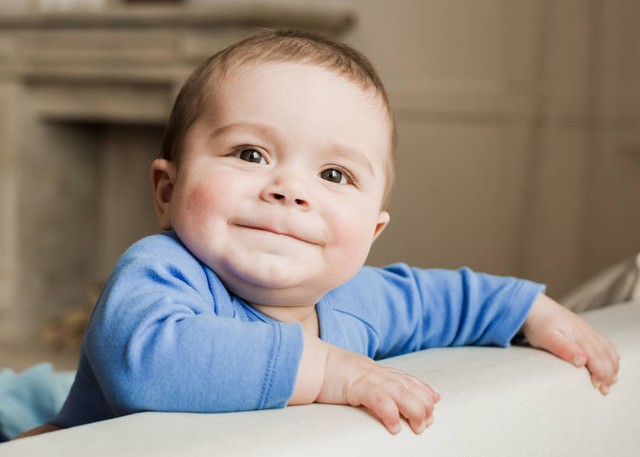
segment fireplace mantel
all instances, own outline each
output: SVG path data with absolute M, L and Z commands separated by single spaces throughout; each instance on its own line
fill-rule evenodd
M 320 30 L 332 34 L 340 33 L 352 24 L 355 16 L 350 9 L 336 5 L 306 4 L 287 4 L 241 3 L 213 4 L 209 6 L 134 6 L 60 12 L 28 12 L 4 13 L 0 18 L 0 28 L 5 29 L 36 28 L 40 29 L 51 28 L 75 28 L 84 29 L 94 27 L 109 27 L 113 28 L 124 27 L 209 27 L 232 26 L 261 27 L 291 27 Z
M 141 6 L 59 13 L 17 13 L 0 15 L 0 343 L 34 339 L 41 323 L 80 302 L 118 256 L 123 243 L 120 232 L 122 224 L 142 227 L 137 231 L 150 232 L 148 210 L 148 161 L 156 152 L 162 128 L 179 88 L 196 65 L 219 50 L 261 28 L 299 28 L 338 37 L 354 23 L 354 13 L 342 6 L 260 4 L 147 7 Z
M 226 4 L 207 7 L 133 7 L 59 13 L 17 13 L 0 16 L 0 81 L 11 81 L 32 86 L 38 93 L 36 109 L 44 118 L 66 120 L 71 119 L 117 121 L 120 116 L 124 122 L 163 122 L 179 87 L 196 65 L 218 50 L 247 35 L 258 28 L 296 28 L 315 31 L 334 36 L 343 32 L 354 22 L 354 14 L 344 7 L 304 5 Z M 87 97 L 86 91 L 92 91 L 91 97 Z M 131 97 L 131 89 L 138 94 Z

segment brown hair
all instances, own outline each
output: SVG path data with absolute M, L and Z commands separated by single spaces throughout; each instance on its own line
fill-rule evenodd
M 386 184 L 382 202 L 383 207 L 387 207 L 395 177 L 397 157 L 397 136 L 394 118 L 390 106 L 387 94 L 382 82 L 370 61 L 363 55 L 351 47 L 318 34 L 293 30 L 269 30 L 244 39 L 215 54 L 200 65 L 189 77 L 178 94 L 165 129 L 161 150 L 160 157 L 174 162 L 178 165 L 183 141 L 189 129 L 204 110 L 207 91 L 213 88 L 232 68 L 236 68 L 248 63 L 284 62 L 299 62 L 319 66 L 330 70 L 356 83 L 364 90 L 374 90 L 379 96 L 387 112 L 391 130 L 390 147 L 390 155 L 386 168 Z

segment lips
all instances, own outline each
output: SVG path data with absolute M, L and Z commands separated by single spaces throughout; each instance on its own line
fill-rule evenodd
M 236 222 L 232 224 L 238 227 L 248 229 L 269 232 L 277 235 L 286 236 L 302 242 L 316 245 L 320 245 L 321 243 L 310 236 L 304 234 L 299 230 L 289 230 L 285 228 L 276 227 L 266 224 L 242 222 Z

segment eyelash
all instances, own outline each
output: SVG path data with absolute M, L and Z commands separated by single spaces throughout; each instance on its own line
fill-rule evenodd
M 355 178 L 348 170 L 340 166 L 336 165 L 331 165 L 326 168 L 319 173 L 321 173 L 327 170 L 332 169 L 336 169 L 345 176 L 349 184 L 359 188 L 358 182 Z M 265 160 L 268 163 L 266 156 L 258 147 L 250 144 L 242 144 L 244 145 L 239 145 L 233 148 L 231 155 L 235 156 L 239 156 L 243 151 L 248 150 L 254 150 L 262 155 Z
M 354 176 L 346 169 L 340 166 L 335 165 L 331 165 L 321 171 L 321 173 L 327 170 L 334 169 L 335 169 L 343 174 L 346 178 L 349 184 L 356 186 L 354 187 L 359 187 L 358 183 Z
M 232 148 L 232 153 L 229 155 L 236 156 L 240 157 L 239 156 L 243 151 L 248 150 L 254 150 L 262 155 L 264 159 L 268 162 L 267 157 L 265 153 L 261 151 L 261 149 L 256 146 L 248 144 L 243 144 Z

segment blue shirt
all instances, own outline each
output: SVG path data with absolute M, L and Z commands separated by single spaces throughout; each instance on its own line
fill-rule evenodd
M 285 407 L 293 392 L 303 347 L 303 332 L 300 324 L 279 322 L 261 313 L 227 290 L 215 273 L 190 253 L 172 232 L 144 238 L 127 250 L 114 269 L 96 305 L 83 342 L 76 379 L 61 412 L 50 424 L 68 427 L 142 411 L 222 412 Z M 339 347 L 378 359 L 439 346 L 484 345 L 507 346 L 524 321 L 532 304 L 545 286 L 520 279 L 475 273 L 466 267 L 458 270 L 420 269 L 397 264 L 384 268 L 363 267 L 351 280 L 326 294 L 317 305 L 322 340 Z

